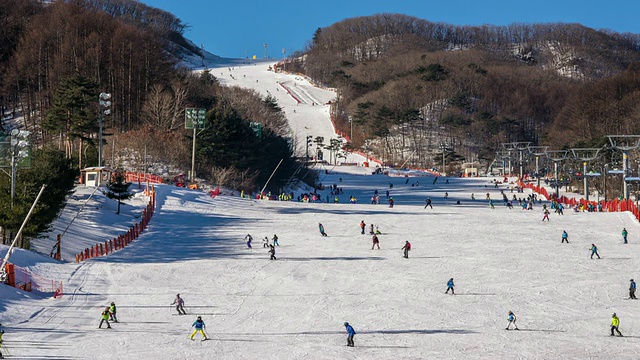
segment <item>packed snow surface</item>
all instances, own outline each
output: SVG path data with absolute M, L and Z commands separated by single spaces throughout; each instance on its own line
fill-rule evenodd
M 512 193 L 507 183 L 495 188 L 491 178 L 468 179 L 423 177 L 392 177 L 372 174 L 366 167 L 322 167 L 321 182 L 343 188 L 338 204 L 266 201 L 226 196 L 211 198 L 206 193 L 163 185 L 157 187 L 157 209 L 148 229 L 128 247 L 113 254 L 78 264 L 56 262 L 22 250 L 14 252 L 15 262 L 47 277 L 64 281 L 65 295 L 61 299 L 42 298 L 0 284 L 0 319 L 5 329 L 3 352 L 15 358 L 36 359 L 554 359 L 640 359 L 640 302 L 627 300 L 629 279 L 639 277 L 640 227 L 630 213 L 578 213 L 568 210 L 542 223 L 542 203 L 527 211 L 503 207 L 499 191 L 525 198 L 529 193 Z M 109 239 L 121 232 L 113 218 L 114 204 L 97 192 L 96 205 L 76 220 L 63 239 L 63 247 L 78 248 Z M 112 301 L 117 304 L 119 323 L 112 323 L 112 329 L 98 329 L 101 311 Z M 277 75 L 260 65 L 231 70 L 251 76 L 261 85 Z M 189 341 L 195 317 L 202 315 L 210 341 Z M 359 222 L 379 226 L 380 249 L 372 250 L 371 235 L 360 235 Z M 270 261 L 261 239 L 278 235 L 277 260 Z M 126 228 L 144 199 L 138 197 L 125 207 L 122 227 Z M 612 312 L 620 316 L 622 338 L 608 336 Z M 178 293 L 184 298 L 187 315 L 179 317 L 171 304 Z M 345 320 L 355 327 L 355 348 L 346 347 Z M 509 310 L 516 314 L 519 331 L 505 331 Z M 403 258 L 401 248 L 408 239 L 413 246 L 408 259 Z M 596 244 L 603 259 L 590 259 L 589 246 Z M 444 294 L 448 279 L 454 278 L 456 295 Z M 622 244 L 621 228 L 629 230 L 629 244 Z M 70 215 L 63 215 L 55 227 L 64 229 Z M 278 82 L 294 81 L 295 76 L 279 74 Z M 569 233 L 569 244 L 560 244 L 563 229 Z M 375 190 L 380 194 L 381 204 L 370 204 Z M 396 202 L 393 208 L 387 206 L 387 189 Z M 251 250 L 243 239 L 248 234 L 254 236 Z M 318 224 L 322 222 L 329 237 L 319 235 Z M 322 102 L 326 99 L 308 89 L 309 96 Z M 40 248 L 48 254 L 53 236 Z M 428 196 L 433 200 L 433 209 L 423 207 Z M 495 201 L 496 209 L 490 209 L 486 193 Z M 335 198 L 327 190 L 322 191 L 323 200 Z M 230 71 L 226 67 L 213 70 L 213 75 Z M 287 114 L 299 105 L 283 105 Z M 358 204 L 348 204 L 350 195 L 356 196 Z M 78 203 L 87 196 L 79 188 Z M 319 134 L 328 121 L 317 126 Z

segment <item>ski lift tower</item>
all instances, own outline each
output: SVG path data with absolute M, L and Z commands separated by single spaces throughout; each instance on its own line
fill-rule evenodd
M 508 161 L 509 176 L 511 175 L 512 169 L 511 156 L 512 152 L 516 149 L 514 146 L 515 143 L 502 143 L 503 149 L 503 156 L 505 150 L 508 155 L 508 157 L 506 158 Z M 505 176 L 507 176 L 506 173 Z
M 573 152 L 574 157 L 583 161 L 583 169 L 584 191 L 584 196 L 585 200 L 589 201 L 588 180 L 588 162 L 596 159 L 600 150 L 603 148 L 575 148 L 573 149 L 569 149 Z
M 612 147 L 619 150 L 623 152 L 623 196 L 626 201 L 629 197 L 628 190 L 626 179 L 628 172 L 628 154 L 630 150 L 637 149 L 640 145 L 640 135 L 607 135 L 608 138 Z
M 529 146 L 528 149 L 531 154 L 535 156 L 536 175 L 537 179 L 537 186 L 540 187 L 540 183 L 539 164 L 539 157 L 545 155 L 548 148 L 548 146 Z
M 545 155 L 554 162 L 554 175 L 556 183 L 556 189 L 555 194 L 556 198 L 559 198 L 559 191 L 560 187 L 558 181 L 558 162 L 565 160 L 568 156 L 568 150 L 546 150 Z
M 507 161 L 509 161 L 509 172 L 510 170 L 510 159 L 511 155 L 509 150 L 503 149 L 497 153 L 497 158 L 501 160 L 502 164 L 502 176 L 507 176 L 505 169 L 507 169 Z
M 519 153 L 519 177 L 522 182 L 523 174 L 523 151 L 528 149 L 530 142 L 513 142 L 511 143 L 504 143 L 502 144 L 505 149 L 512 151 L 517 150 Z M 511 170 L 511 163 L 509 167 Z

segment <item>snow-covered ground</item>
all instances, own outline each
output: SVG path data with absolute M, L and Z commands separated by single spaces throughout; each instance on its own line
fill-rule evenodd
M 339 204 L 262 201 L 223 196 L 213 199 L 204 193 L 165 185 L 158 186 L 157 209 L 147 231 L 130 246 L 111 255 L 77 264 L 55 262 L 26 251 L 16 251 L 11 259 L 43 275 L 64 281 L 66 295 L 59 299 L 40 299 L 0 284 L 0 321 L 5 327 L 4 342 L 13 358 L 46 359 L 443 359 L 640 359 L 640 302 L 626 300 L 629 279 L 639 277 L 640 227 L 629 213 L 578 213 L 552 214 L 550 222 L 542 222 L 542 204 L 536 205 L 533 211 L 509 210 L 500 201 L 490 210 L 485 194 L 498 201 L 501 190 L 512 196 L 506 185 L 494 189 L 490 178 L 463 179 L 423 177 L 404 178 L 373 175 L 362 167 L 336 166 L 323 176 L 323 184 L 336 184 L 343 189 Z M 113 224 L 113 204 L 96 192 L 96 206 L 76 220 L 63 240 L 63 249 L 91 238 L 96 242 L 111 239 L 111 232 L 99 239 L 99 229 Z M 230 70 L 237 79 L 254 77 L 245 84 L 268 84 L 270 93 L 275 93 L 275 81 L 286 82 L 285 75 L 266 71 L 266 66 L 258 65 Z M 290 118 L 297 128 L 312 127 L 314 136 L 330 129 L 326 116 Z M 98 329 L 100 311 L 113 300 L 117 304 L 119 322 L 110 329 Z M 190 327 L 198 314 L 205 320 L 209 342 L 189 341 Z M 380 226 L 380 249 L 371 250 L 371 236 L 360 234 L 359 221 Z M 323 109 L 317 105 L 286 103 L 286 97 L 279 100 L 288 115 Z M 278 234 L 277 260 L 271 261 L 260 240 Z M 611 313 L 619 314 L 623 338 L 608 337 Z M 188 316 L 177 316 L 171 303 L 178 292 L 185 299 Z M 356 328 L 355 348 L 346 347 L 345 320 Z M 509 309 L 517 315 L 520 331 L 505 331 Z M 598 244 L 601 260 L 589 259 L 590 243 Z M 446 283 L 453 276 L 457 295 L 445 295 Z M 405 260 L 400 249 L 408 239 L 414 248 Z M 622 244 L 620 233 L 625 226 L 630 234 L 630 244 Z M 373 206 L 369 200 L 377 189 L 383 203 Z M 248 233 L 254 237 L 253 249 L 248 249 L 243 239 Z M 387 189 L 397 204 L 392 208 L 385 204 Z M 568 231 L 570 244 L 560 244 L 562 230 Z M 317 229 L 321 221 L 329 236 L 321 237 Z M 433 209 L 423 209 L 426 197 L 433 199 Z M 358 204 L 347 203 L 351 194 L 359 200 Z M 230 71 L 225 67 L 212 72 L 216 75 Z M 63 228 L 66 214 L 54 226 Z M 296 87 L 306 88 L 301 79 Z

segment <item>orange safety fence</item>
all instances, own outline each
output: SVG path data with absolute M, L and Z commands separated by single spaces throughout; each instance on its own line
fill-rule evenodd
M 75 255 L 75 262 L 78 263 L 93 258 L 107 255 L 123 248 L 139 237 L 141 233 L 145 230 L 153 215 L 155 210 L 156 200 L 156 193 L 152 185 L 150 192 L 150 200 L 146 207 L 142 212 L 141 220 L 130 228 L 127 232 L 102 243 L 99 243 Z
M 162 184 L 163 180 L 160 176 L 147 173 L 127 172 L 125 174 L 126 181 L 129 182 L 135 183 L 135 182 L 139 183 Z
M 640 211 L 635 203 L 631 200 L 623 200 L 615 199 L 608 201 L 601 201 L 599 202 L 590 200 L 571 198 L 563 195 L 555 199 L 555 194 L 550 195 L 546 189 L 532 184 L 523 184 L 521 181 L 520 186 L 524 188 L 529 188 L 534 192 L 541 195 L 550 200 L 555 200 L 559 203 L 574 207 L 578 205 L 582 206 L 586 208 L 590 205 L 597 210 L 600 204 L 602 211 L 611 212 L 619 212 L 630 211 L 640 222 Z
M 50 279 L 34 274 L 29 270 L 11 263 L 6 263 L 5 269 L 7 276 L 7 285 L 29 292 L 36 291 L 46 294 L 52 294 L 54 298 L 57 298 L 63 296 L 63 282 Z

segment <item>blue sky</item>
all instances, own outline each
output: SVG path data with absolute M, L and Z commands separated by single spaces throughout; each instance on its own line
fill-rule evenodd
M 203 44 L 209 52 L 224 57 L 240 58 L 255 55 L 261 59 L 265 53 L 264 43 L 268 44 L 267 51 L 268 57 L 282 58 L 282 50 L 302 50 L 311 39 L 316 29 L 329 26 L 344 19 L 381 13 L 400 13 L 435 22 L 442 22 L 459 25 L 504 25 L 516 22 L 525 23 L 545 23 L 552 22 L 579 23 L 595 29 L 608 29 L 620 32 L 640 33 L 640 1 L 634 0 L 472 0 L 328 0 L 321 1 L 307 0 L 275 0 L 138 0 L 148 5 L 162 9 L 174 14 L 189 26 L 184 36 L 199 45 Z

